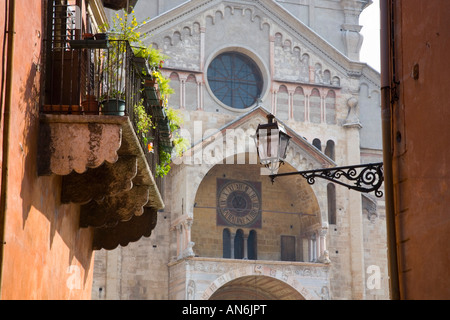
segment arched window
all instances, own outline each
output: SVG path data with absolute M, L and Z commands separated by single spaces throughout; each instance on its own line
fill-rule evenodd
M 334 141 L 330 140 L 328 140 L 326 146 L 325 151 L 325 155 L 327 155 L 330 159 L 335 160 L 335 146 Z
M 230 230 L 226 228 L 226 229 L 223 230 L 223 258 L 231 258 L 231 235 Z
M 318 150 L 322 151 L 321 146 L 321 140 L 316 138 L 312 141 L 314 142 L 312 143 Z
M 336 96 L 334 91 L 330 90 L 327 95 L 325 100 L 326 116 L 326 120 L 327 124 L 336 124 Z
M 323 74 L 323 83 L 328 85 L 331 84 L 331 74 L 329 70 L 325 70 Z
M 247 248 L 248 246 L 248 259 L 253 260 L 257 260 L 257 234 L 255 230 L 251 230 L 248 237 Z
M 180 86 L 180 80 L 178 74 L 173 72 L 170 76 L 170 84 L 173 89 L 174 89 L 174 93 L 169 96 L 169 105 L 174 108 L 180 108 L 181 106 L 181 98 L 180 91 L 181 93 Z
M 332 78 L 332 85 L 335 86 L 340 86 L 340 78 L 336 76 Z
M 320 84 L 323 83 L 322 65 L 320 63 L 316 63 L 315 66 L 315 71 L 314 69 L 315 74 L 315 78 L 314 79 L 316 84 Z
M 289 118 L 289 94 L 287 89 L 283 84 L 282 87 L 281 85 L 277 94 L 277 117 L 281 120 L 288 120 Z
M 198 87 L 197 82 L 195 76 L 191 74 L 188 77 L 185 84 L 185 101 L 186 109 L 194 111 L 197 110 L 198 106 Z
M 244 234 L 242 230 L 243 229 L 238 229 L 235 236 L 234 243 L 234 258 L 237 259 L 243 259 L 244 257 Z
M 293 100 L 293 116 L 295 121 L 299 121 L 304 122 L 305 120 L 305 98 L 303 89 L 301 87 L 297 87 L 294 93 Z
M 336 224 L 336 196 L 335 185 L 331 183 L 330 182 L 327 186 L 327 191 L 328 211 L 328 220 L 329 224 Z
M 310 239 L 309 242 L 309 258 L 310 262 L 312 262 L 316 261 L 317 257 L 317 240 L 315 232 L 314 234 L 312 234 Z
M 310 122 L 313 123 L 321 123 L 321 99 L 319 91 L 317 89 L 313 89 L 310 96 Z

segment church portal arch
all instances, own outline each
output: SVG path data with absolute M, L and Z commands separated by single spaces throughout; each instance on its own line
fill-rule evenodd
M 302 285 L 301 282 L 292 275 L 288 275 L 273 267 L 256 264 L 253 264 L 242 268 L 225 273 L 212 282 L 202 295 L 202 299 L 207 300 L 307 300 L 314 300 L 319 299 L 310 290 Z
M 310 262 L 309 256 L 305 244 L 313 233 L 321 229 L 323 217 L 320 204 L 327 201 L 320 201 L 313 188 L 305 179 L 296 176 L 284 177 L 282 181 L 276 181 L 273 185 L 268 176 L 261 175 L 259 164 L 228 164 L 224 162 L 215 165 L 202 175 L 202 180 L 193 195 L 194 203 L 192 215 L 193 219 L 190 236 L 194 244 L 194 253 L 199 257 L 282 261 L 284 253 L 288 250 L 291 261 Z M 249 247 L 254 234 L 271 243 L 271 247 L 263 246 L 259 247 L 258 239 L 255 245 Z M 296 170 L 286 163 L 281 170 L 290 171 Z M 293 239 L 288 247 L 282 240 L 287 237 Z M 236 254 L 236 248 L 244 248 Z M 246 189 L 245 194 L 239 188 Z M 241 241 L 235 239 L 246 239 Z M 228 239 L 226 244 L 224 239 Z

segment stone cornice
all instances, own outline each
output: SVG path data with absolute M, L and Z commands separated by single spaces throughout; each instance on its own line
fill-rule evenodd
M 207 257 L 189 257 L 177 260 L 169 262 L 168 265 L 170 267 L 186 261 L 199 262 L 224 263 L 222 262 L 238 263 L 244 265 L 266 265 L 264 264 L 283 267 L 287 266 L 300 267 L 321 267 L 330 268 L 332 265 L 325 263 L 306 262 L 294 261 L 286 261 L 264 260 L 254 260 L 232 259 L 219 258 Z

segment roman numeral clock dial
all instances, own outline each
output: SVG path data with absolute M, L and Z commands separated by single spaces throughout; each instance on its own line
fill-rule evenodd
M 240 227 L 260 227 L 261 221 L 261 205 L 260 186 L 256 186 L 252 183 L 243 181 L 224 180 L 218 181 L 217 204 L 218 224 L 223 225 L 230 225 Z

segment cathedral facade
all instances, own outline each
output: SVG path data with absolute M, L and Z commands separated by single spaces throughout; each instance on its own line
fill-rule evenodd
M 165 208 L 159 212 L 157 224 L 150 237 L 114 250 L 96 252 L 92 299 L 205 299 L 389 299 L 386 244 L 385 199 L 370 193 L 360 193 L 324 179 L 317 179 L 313 185 L 299 175 L 277 177 L 273 182 L 260 167 L 253 138 L 258 125 L 267 122 L 267 115 L 274 115 L 276 121 L 284 126 L 291 138 L 285 162 L 279 172 L 301 171 L 382 161 L 380 74 L 358 58 L 363 39 L 360 33 L 359 15 L 372 1 L 366 0 L 212 0 L 203 1 L 159 0 L 137 2 L 135 11 L 139 18 L 153 17 L 141 29 L 147 44 L 159 49 L 170 58 L 164 62 L 163 71 L 175 91 L 168 103 L 182 115 L 184 122 L 179 134 L 189 140 L 191 146 L 182 156 L 174 158 L 169 174 L 164 179 L 163 195 Z

